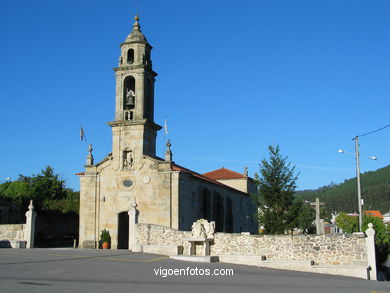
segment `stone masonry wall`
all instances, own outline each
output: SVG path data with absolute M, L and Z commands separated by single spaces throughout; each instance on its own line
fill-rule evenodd
M 267 260 L 300 260 L 313 261 L 318 265 L 367 265 L 367 251 L 365 238 L 349 235 L 345 236 L 341 235 L 279 235 L 275 236 L 267 235 L 248 235 L 228 233 L 215 233 L 214 243 L 211 247 L 211 255 L 234 255 L 265 256 Z M 137 244 L 144 245 L 183 245 L 185 255 L 188 250 L 188 242 L 181 239 L 191 237 L 191 232 L 187 231 L 179 231 L 163 226 L 148 224 L 137 224 Z
M 361 238 L 350 235 L 348 237 L 341 235 L 275 235 L 244 235 L 238 234 L 216 233 L 214 243 L 211 247 L 211 255 L 254 255 L 265 256 L 267 260 L 313 260 L 316 265 L 367 265 L 367 255 L 365 238 Z
M 23 233 L 25 226 L 25 224 L 3 224 L 5 225 L 0 225 L 0 240 L 15 240 L 20 241 L 24 240 L 24 237 Z

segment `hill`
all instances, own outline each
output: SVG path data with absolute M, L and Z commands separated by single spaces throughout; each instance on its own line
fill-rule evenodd
M 357 195 L 357 188 L 356 177 L 351 179 L 346 180 L 342 183 L 338 184 L 332 184 L 318 188 L 317 190 L 312 190 L 298 191 L 297 196 L 301 197 L 303 200 L 314 201 L 316 197 L 325 203 L 325 208 L 329 216 L 332 211 L 354 212 L 358 210 Z M 383 213 L 390 211 L 390 164 L 389 166 L 373 171 L 368 172 L 361 174 L 361 190 L 364 201 L 363 209 L 368 210 L 379 210 Z

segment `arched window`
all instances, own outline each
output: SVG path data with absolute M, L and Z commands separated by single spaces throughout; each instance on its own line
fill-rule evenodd
M 123 94 L 123 110 L 134 109 L 135 105 L 135 80 L 133 76 L 127 76 L 124 81 Z
M 153 85 L 151 80 L 149 79 L 147 79 L 146 84 L 146 88 L 145 107 L 145 115 L 147 119 L 152 119 L 153 117 Z
M 133 64 L 134 62 L 134 51 L 133 49 L 129 49 L 127 52 L 127 63 L 129 64 Z

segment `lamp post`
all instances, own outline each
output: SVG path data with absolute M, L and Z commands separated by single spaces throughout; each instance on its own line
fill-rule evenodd
M 358 205 L 359 225 L 359 232 L 362 232 L 362 218 L 363 214 L 362 209 L 363 204 L 361 196 L 361 191 L 360 172 L 360 162 L 359 143 L 358 141 L 359 135 L 352 139 L 355 140 L 355 151 L 356 169 L 357 187 L 358 201 Z M 373 156 L 368 157 L 373 160 L 377 160 L 377 157 Z M 341 149 L 337 152 L 342 153 L 349 153 Z
M 362 232 L 362 206 L 361 191 L 360 172 L 360 158 L 359 149 L 358 136 L 357 136 L 354 138 L 355 142 L 355 149 L 356 167 L 357 187 L 358 198 L 359 216 L 359 232 Z

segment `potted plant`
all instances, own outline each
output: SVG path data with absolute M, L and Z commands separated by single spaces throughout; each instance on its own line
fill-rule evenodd
M 111 238 L 108 230 L 104 229 L 103 228 L 100 238 L 100 242 L 103 249 L 108 249 L 110 248 Z

